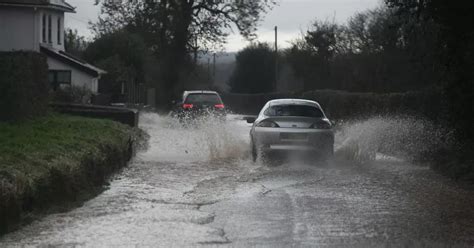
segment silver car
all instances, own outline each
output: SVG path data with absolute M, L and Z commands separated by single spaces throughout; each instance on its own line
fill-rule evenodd
M 312 154 L 317 154 L 326 158 L 333 155 L 334 147 L 334 137 L 333 126 L 318 103 L 314 101 L 297 99 L 279 99 L 267 102 L 259 114 L 257 118 L 247 118 L 247 123 L 253 123 L 250 133 L 252 154 L 254 162 L 260 154 L 267 154 L 271 151 L 306 151 Z

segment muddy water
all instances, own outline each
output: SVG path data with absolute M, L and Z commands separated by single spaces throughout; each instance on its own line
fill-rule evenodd
M 150 134 L 150 147 L 136 156 L 128 168 L 114 178 L 105 192 L 70 212 L 50 215 L 0 239 L 0 247 L 33 246 L 87 247 L 144 246 L 205 246 L 210 245 L 233 246 L 266 246 L 270 247 L 305 246 L 365 247 L 370 246 L 449 246 L 472 247 L 474 243 L 474 190 L 458 186 L 431 172 L 428 168 L 409 164 L 401 157 L 394 158 L 377 153 L 379 145 L 362 146 L 371 142 L 385 143 L 375 138 L 388 133 L 388 127 L 395 125 L 393 121 L 375 120 L 345 126 L 338 135 L 336 158 L 329 162 L 319 162 L 291 160 L 272 164 L 262 162 L 252 163 L 248 153 L 248 125 L 237 116 L 230 116 L 225 124 L 211 121 L 203 121 L 191 127 L 183 127 L 171 119 L 153 114 L 141 116 L 141 127 Z M 394 135 L 385 136 L 393 144 L 403 143 L 408 138 Z M 356 136 L 364 130 L 372 130 L 361 136 Z M 397 154 L 407 154 L 402 150 Z

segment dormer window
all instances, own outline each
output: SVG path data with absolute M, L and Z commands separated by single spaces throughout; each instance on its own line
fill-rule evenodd
M 62 22 L 61 17 L 58 17 L 57 24 L 57 42 L 60 46 L 62 43 Z

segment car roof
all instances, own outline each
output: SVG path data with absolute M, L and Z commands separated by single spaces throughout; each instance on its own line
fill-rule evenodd
M 191 91 L 184 91 L 183 95 L 196 94 L 219 94 L 215 91 L 203 90 L 193 90 Z
M 271 100 L 267 103 L 269 106 L 284 105 L 305 105 L 314 106 L 320 108 L 321 108 L 319 103 L 315 101 L 303 99 L 274 99 L 276 100 Z

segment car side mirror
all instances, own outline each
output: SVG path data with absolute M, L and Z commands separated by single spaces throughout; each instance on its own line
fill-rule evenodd
M 256 121 L 256 117 L 251 116 L 247 116 L 243 118 L 247 121 L 247 123 L 251 124 L 255 122 Z

